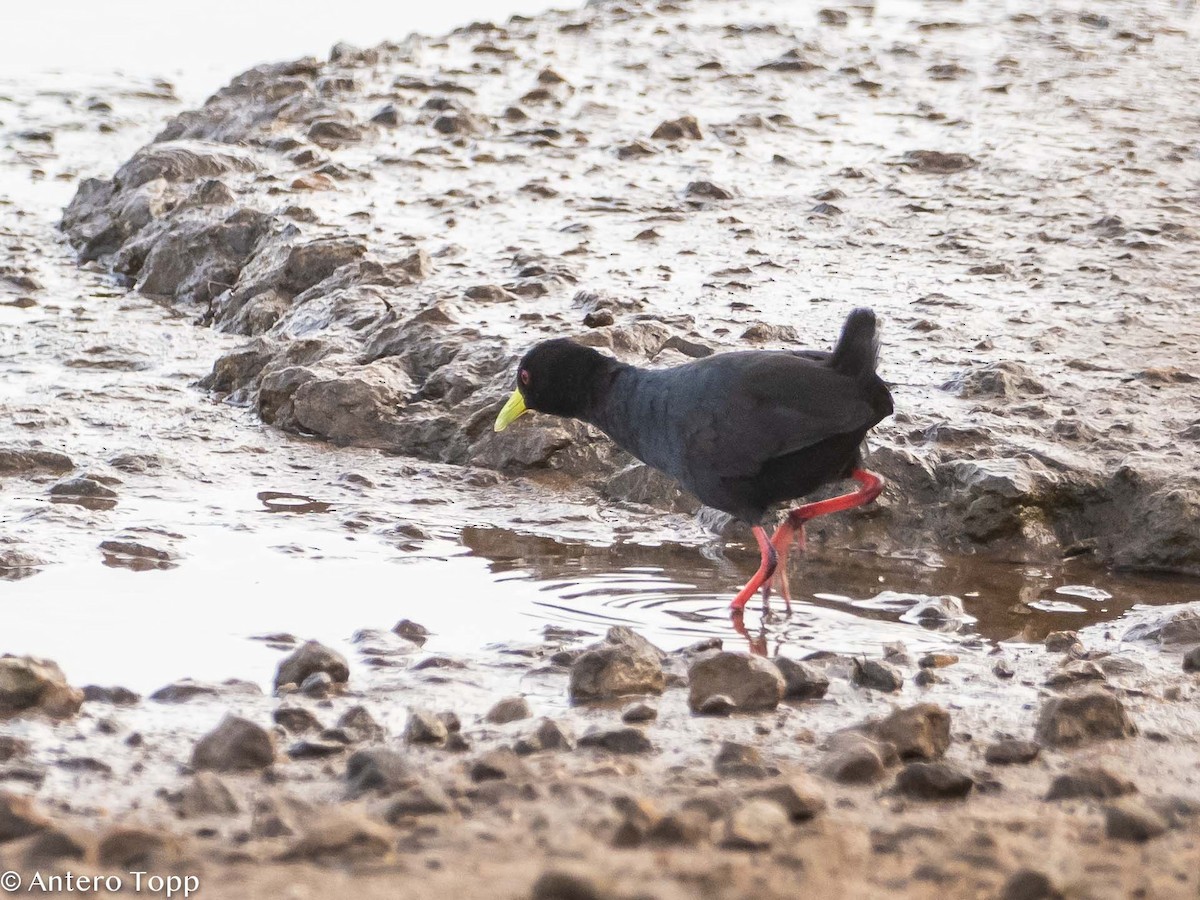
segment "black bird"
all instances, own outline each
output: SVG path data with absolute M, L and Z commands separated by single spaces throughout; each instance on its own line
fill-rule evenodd
M 722 510 L 751 526 L 761 551 L 761 567 L 731 603 L 739 611 L 760 587 L 767 602 L 780 551 L 785 558 L 794 540 L 804 548 L 804 523 L 813 517 L 871 503 L 882 491 L 883 479 L 861 468 L 861 447 L 867 432 L 894 410 L 890 391 L 876 373 L 878 350 L 875 313 L 861 308 L 850 312 L 834 351 L 749 351 L 722 353 L 671 368 L 642 370 L 565 339 L 548 340 L 533 347 L 519 363 L 516 389 L 496 419 L 495 430 L 500 432 L 529 410 L 582 420 L 600 429 L 619 446 L 647 464 L 671 476 L 706 505 Z M 769 509 L 776 504 L 807 495 L 823 485 L 848 478 L 860 482 L 856 492 L 792 509 L 769 540 L 762 525 Z M 784 567 L 779 587 L 791 609 Z

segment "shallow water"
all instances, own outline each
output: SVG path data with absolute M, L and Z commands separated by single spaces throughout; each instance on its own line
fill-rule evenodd
M 0 533 L 43 557 L 46 563 L 0 581 L 0 652 L 41 654 L 59 661 L 74 683 L 118 683 L 146 691 L 178 678 L 247 678 L 268 687 L 280 652 L 254 636 L 283 631 L 342 647 L 365 678 L 352 636 L 362 628 L 388 629 L 399 618 L 414 618 L 435 632 L 427 651 L 465 655 L 493 654 L 492 645 L 538 642 L 545 626 L 578 628 L 598 636 L 611 624 L 630 624 L 668 649 L 717 635 L 728 647 L 800 656 L 815 651 L 876 654 L 885 642 L 902 641 L 913 651 L 954 647 L 986 653 L 996 641 L 1034 642 L 1050 631 L 1113 623 L 1137 604 L 1175 603 L 1200 598 L 1195 583 L 1116 576 L 1077 560 L 1046 568 L 921 553 L 882 555 L 868 549 L 818 545 L 793 567 L 794 614 L 763 617 L 752 603 L 743 635 L 730 625 L 727 600 L 754 569 L 755 555 L 749 547 L 722 548 L 693 518 L 607 505 L 553 483 L 504 479 L 291 438 L 264 427 L 243 409 L 215 403 L 194 385 L 237 339 L 194 326 L 186 316 L 115 288 L 100 273 L 77 270 L 52 225 L 78 177 L 108 173 L 182 104 L 149 82 L 63 74 L 0 83 L 0 113 L 8 138 L 0 159 L 0 235 L 46 286 L 47 297 L 33 307 L 0 306 L 0 404 L 8 442 L 35 441 L 70 454 L 78 469 L 117 479 L 114 500 L 66 502 L 47 494 L 54 477 L 0 484 Z M 116 98 L 116 128 L 103 135 L 87 127 L 78 110 L 92 93 Z M 136 539 L 162 551 L 165 560 L 130 559 L 99 549 L 110 539 Z M 17 131 L 39 126 L 55 130 L 52 146 L 11 139 Z M 949 597 L 950 620 L 919 618 L 940 597 Z M 150 461 L 142 469 L 113 467 L 119 457 L 142 454 Z

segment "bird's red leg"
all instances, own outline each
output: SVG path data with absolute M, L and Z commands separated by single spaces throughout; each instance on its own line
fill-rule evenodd
M 855 469 L 850 476 L 862 485 L 858 491 L 805 505 L 791 511 L 788 515 L 788 521 L 794 526 L 798 526 L 816 517 L 855 508 L 872 502 L 880 495 L 884 486 L 884 480 L 881 476 L 863 469 Z
M 777 552 L 761 526 L 754 526 L 752 530 L 758 543 L 761 553 L 761 563 L 755 574 L 739 592 L 731 603 L 731 609 L 740 612 L 758 589 L 768 582 L 776 569 L 777 561 Z
M 855 469 L 850 476 L 862 485 L 857 491 L 825 500 L 804 505 L 789 512 L 772 537 L 771 542 L 777 552 L 779 564 L 776 577 L 776 581 L 790 613 L 790 589 L 787 578 L 787 565 L 793 541 L 803 551 L 805 547 L 805 536 L 804 525 L 808 521 L 819 516 L 851 509 L 874 501 L 884 489 L 883 477 L 863 469 Z

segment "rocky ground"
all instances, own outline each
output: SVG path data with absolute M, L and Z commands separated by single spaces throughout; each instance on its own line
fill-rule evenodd
M 184 113 L 168 83 L 0 89 L 0 347 L 0 575 L 6 609 L 0 656 L 0 870 L 197 876 L 204 896 L 604 897 L 1195 897 L 1200 888 L 1195 689 L 1200 522 L 1195 233 L 1195 22 L 1186 6 L 941 3 L 827 9 L 699 0 L 613 3 L 256 69 Z M 874 509 L 823 525 L 795 588 L 811 599 L 793 619 L 766 617 L 735 635 L 720 611 L 753 562 L 720 557 L 713 516 L 579 427 L 530 417 L 499 437 L 489 430 L 522 349 L 541 337 L 566 333 L 644 365 L 665 365 L 735 346 L 827 346 L 851 305 L 878 310 L 898 412 L 874 438 L 872 463 L 891 483 Z M 505 616 L 514 572 L 554 590 L 533 631 Z M 661 586 L 640 596 L 649 571 L 703 592 L 690 606 Z M 59 665 L 25 655 L 27 646 L 55 648 Z M 333 623 L 339 646 L 304 641 Z

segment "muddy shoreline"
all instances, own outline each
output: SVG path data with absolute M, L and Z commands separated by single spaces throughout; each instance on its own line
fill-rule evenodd
M 1187 9 L 925 3 L 823 10 L 700 1 L 608 3 L 250 70 L 191 111 L 165 82 L 0 88 L 0 391 L 0 834 L 0 870 L 197 875 L 203 896 L 597 897 L 1194 897 L 1200 889 L 1200 807 L 1195 720 L 1200 554 L 1194 186 L 1200 157 L 1185 139 L 1200 90 Z M 827 346 L 848 308 L 866 304 L 884 320 L 883 366 L 899 410 L 873 437 L 871 464 L 890 480 L 878 505 L 822 524 L 792 578 L 797 614 L 751 614 L 739 634 L 724 609 L 754 563 L 739 534 L 581 427 L 528 419 L 499 437 L 489 429 L 522 349 L 544 336 L 568 333 L 641 365 L 665 365 L 738 346 Z

